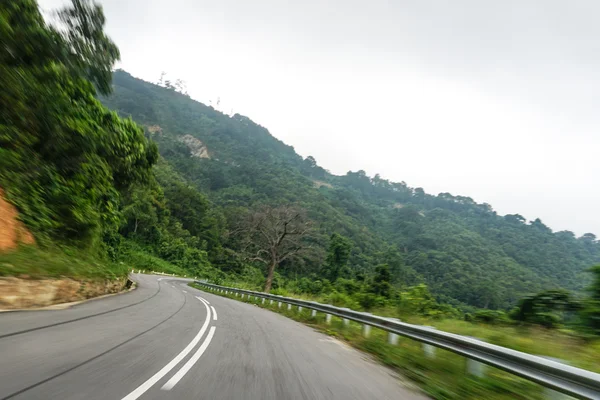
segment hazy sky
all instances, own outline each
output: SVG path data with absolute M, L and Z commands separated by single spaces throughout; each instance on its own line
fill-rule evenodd
M 120 67 L 145 80 L 157 81 L 162 70 L 173 80 L 180 78 L 187 82 L 190 96 L 205 103 L 221 98 L 221 111 L 242 113 L 269 129 L 274 136 L 293 146 L 303 156 L 313 155 L 321 166 L 337 174 L 363 169 L 369 174 L 423 188 L 430 193 L 448 192 L 473 197 L 476 201 L 490 203 L 500 214 L 519 213 L 530 219 L 538 217 L 555 230 L 600 233 L 600 162 L 600 3 L 596 1 L 460 0 L 331 1 L 303 0 L 102 0 L 107 20 L 107 31 L 120 48 L 122 56 Z M 55 8 L 64 0 L 40 0 L 43 9 Z

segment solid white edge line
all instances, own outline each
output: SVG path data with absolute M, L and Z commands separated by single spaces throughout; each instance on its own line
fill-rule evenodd
M 217 321 L 217 315 L 216 310 L 211 304 L 211 307 L 213 315 L 213 320 L 216 321 Z
M 121 400 L 135 400 L 141 396 L 168 373 L 192 351 L 206 331 L 211 317 L 211 312 L 208 305 L 205 304 L 207 314 L 206 319 L 199 332 L 187 346 L 172 360 L 164 367 L 141 385 Z
M 216 327 L 212 326 L 207 336 L 202 344 L 195 353 L 188 361 L 167 383 L 162 386 L 161 390 L 171 390 L 185 375 L 194 365 L 202 355 L 209 345 L 214 335 Z

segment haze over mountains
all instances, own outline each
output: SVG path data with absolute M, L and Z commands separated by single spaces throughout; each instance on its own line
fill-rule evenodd
M 312 157 L 302 158 L 289 146 L 273 137 L 267 130 L 246 117 L 237 114 L 231 117 L 171 89 L 138 80 L 122 70 L 114 74 L 112 96 L 102 99 L 107 106 L 145 126 L 146 134 L 156 141 L 170 171 L 209 198 L 214 209 L 229 218 L 239 209 L 247 209 L 261 203 L 296 203 L 306 208 L 319 229 L 312 252 L 300 262 L 283 264 L 281 274 L 319 275 L 329 234 L 337 232 L 352 239 L 353 248 L 350 264 L 355 273 L 370 273 L 377 264 L 389 263 L 395 282 L 404 286 L 424 281 L 441 300 L 492 308 L 508 308 L 522 295 L 553 287 L 561 287 L 579 291 L 589 282 L 585 269 L 600 261 L 600 245 L 592 233 L 578 237 L 569 231 L 554 232 L 539 220 L 529 222 L 518 214 L 500 216 L 487 204 L 478 204 L 469 197 L 444 193 L 432 195 L 402 183 L 390 182 L 378 176 L 370 177 L 360 170 L 340 176 L 330 174 Z

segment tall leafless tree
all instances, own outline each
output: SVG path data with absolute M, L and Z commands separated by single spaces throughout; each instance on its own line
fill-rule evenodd
M 290 206 L 269 207 L 265 206 L 249 214 L 237 232 L 241 236 L 243 253 L 248 261 L 257 261 L 263 263 L 267 268 L 267 278 L 264 290 L 268 292 L 271 290 L 274 272 L 281 262 L 302 252 L 307 246 L 305 239 L 311 231 L 312 225 L 306 215 L 306 211 L 300 207 Z

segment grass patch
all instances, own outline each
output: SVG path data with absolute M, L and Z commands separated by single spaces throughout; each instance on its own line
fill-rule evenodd
M 153 271 L 183 276 L 188 273 L 181 268 L 148 253 L 134 245 L 126 245 L 122 250 L 120 261 L 116 262 L 94 256 L 89 252 L 70 247 L 62 246 L 43 248 L 31 245 L 22 245 L 16 250 L 0 254 L 0 276 L 11 276 L 34 279 L 53 278 L 70 278 L 78 280 L 112 280 L 127 276 L 132 269 L 139 270 L 145 270 L 147 274 Z
M 67 277 L 77 279 L 90 279 L 95 280 L 114 279 L 126 276 L 128 269 L 126 265 L 98 259 L 80 250 L 68 247 L 39 248 L 35 246 L 20 246 L 17 250 L 5 253 L 0 253 L 0 276 L 7 276 L 26 277 L 35 279 Z
M 148 273 L 155 272 L 160 272 L 168 274 L 174 274 L 177 276 L 183 276 L 187 274 L 185 270 L 162 259 L 146 252 L 140 249 L 133 248 L 127 250 L 121 257 L 123 263 L 127 265 L 129 272 L 131 269 L 138 270 L 144 270 Z

